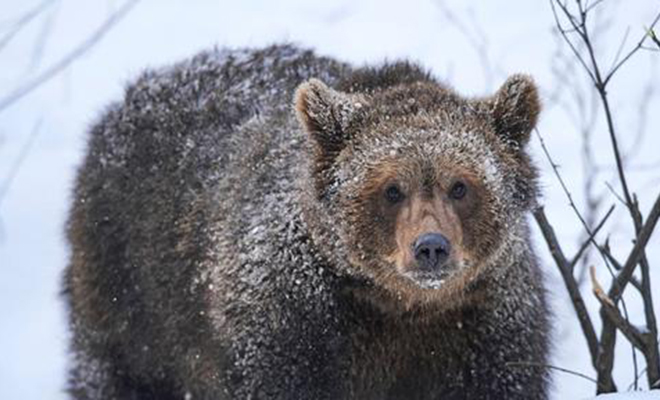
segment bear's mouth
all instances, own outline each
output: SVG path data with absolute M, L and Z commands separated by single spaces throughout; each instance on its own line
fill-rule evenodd
M 433 272 L 427 271 L 422 271 L 417 270 L 413 271 L 407 271 L 401 275 L 413 282 L 421 288 L 424 289 L 440 289 L 450 277 L 451 273 L 444 271 Z

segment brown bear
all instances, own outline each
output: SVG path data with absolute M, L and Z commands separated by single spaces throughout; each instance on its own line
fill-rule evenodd
M 537 197 L 537 174 L 525 149 L 539 111 L 538 92 L 529 77 L 512 75 L 492 97 L 463 99 L 418 66 L 404 61 L 359 69 L 287 44 L 255 50 L 213 50 L 168 68 L 144 73 L 91 129 L 87 155 L 79 172 L 67 231 L 72 251 L 63 289 L 70 309 L 73 357 L 68 392 L 76 399 L 539 399 L 547 398 L 548 309 L 526 219 Z

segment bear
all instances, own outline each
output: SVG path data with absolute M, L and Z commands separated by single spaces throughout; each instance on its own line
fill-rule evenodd
M 527 218 L 538 198 L 537 171 L 526 148 L 540 111 L 538 89 L 528 75 L 511 75 L 492 96 L 464 98 L 416 63 L 398 60 L 360 68 L 291 44 L 280 44 L 258 49 L 212 49 L 174 65 L 145 72 L 126 89 L 122 100 L 110 105 L 90 131 L 86 156 L 78 172 L 66 231 L 72 255 L 64 275 L 63 292 L 69 312 L 72 356 L 67 391 L 75 399 L 545 399 L 548 389 L 549 314 L 542 275 L 533 250 Z

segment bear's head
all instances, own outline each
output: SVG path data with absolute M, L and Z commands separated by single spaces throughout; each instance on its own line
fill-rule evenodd
M 334 247 L 342 254 L 351 269 L 407 306 L 460 299 L 487 270 L 507 267 L 498 266 L 521 235 L 521 223 L 537 197 L 536 172 L 524 148 L 536 123 L 540 107 L 536 87 L 529 77 L 514 74 L 493 96 L 479 99 L 465 99 L 430 79 L 343 92 L 330 88 L 315 78 L 298 87 L 295 98 L 296 113 L 310 144 L 310 181 L 317 212 L 324 213 L 340 244 Z

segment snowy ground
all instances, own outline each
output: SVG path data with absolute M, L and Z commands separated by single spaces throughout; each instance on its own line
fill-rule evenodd
M 597 396 L 595 400 L 657 400 L 660 396 L 660 391 L 655 390 L 653 391 L 641 392 L 621 393 L 609 394 Z
M 61 399 L 67 359 L 64 309 L 58 294 L 60 278 L 68 253 L 62 233 L 73 176 L 84 151 L 85 131 L 108 102 L 119 97 L 124 84 L 146 67 L 168 64 L 210 46 L 258 46 L 286 40 L 315 48 L 318 52 L 360 64 L 401 57 L 418 60 L 464 94 L 481 95 L 491 92 L 512 72 L 532 73 L 541 87 L 546 106 L 539 129 L 579 201 L 581 197 L 579 139 L 565 112 L 551 100 L 558 83 L 551 69 L 558 43 L 550 32 L 554 23 L 548 2 L 521 0 L 502 2 L 412 0 L 405 2 L 374 0 L 339 0 L 313 4 L 307 0 L 222 2 L 204 1 L 143 0 L 105 37 L 56 78 L 0 113 L 0 184 L 6 178 L 38 121 L 42 121 L 34 143 L 5 197 L 0 197 L 0 399 Z M 37 75 L 78 45 L 124 3 L 120 1 L 59 0 L 0 50 L 0 100 L 19 84 Z M 640 102 L 651 74 L 658 78 L 660 53 L 643 52 L 622 69 L 610 88 L 617 126 L 625 148 L 629 148 L 638 129 Z M 556 312 L 554 365 L 594 376 L 582 337 L 558 274 L 549 260 L 546 247 L 539 238 L 537 248 L 545 261 L 552 300 Z M 659 1 L 607 1 L 617 19 L 606 22 L 609 36 L 596 44 L 608 68 L 627 27 L 631 27 L 627 46 L 633 46 L 660 6 Z M 537 138 L 531 142 L 543 175 L 546 209 L 570 255 L 581 230 L 540 150 Z M 659 140 L 656 129 L 650 129 L 631 163 L 631 183 L 646 211 L 660 187 Z M 557 399 L 588 398 L 594 394 L 594 385 L 587 380 L 556 372 L 553 397 Z M 614 252 L 623 256 L 632 236 L 621 205 L 608 227 Z M 18 17 L 41 1 L 29 0 L 0 4 L 0 41 Z M 619 339 L 615 377 L 624 390 L 632 381 L 630 348 Z M 597 159 L 605 165 L 611 153 L 604 132 L 601 128 Z M 656 235 L 648 247 L 653 266 L 660 264 L 660 236 Z M 632 320 L 642 322 L 639 300 L 631 297 L 627 303 Z M 658 94 L 644 99 L 651 111 L 660 107 Z M 616 183 L 611 173 L 604 173 L 596 183 L 603 188 L 605 180 Z M 659 113 L 647 118 L 648 127 L 660 126 Z M 585 297 L 592 311 L 597 305 L 585 285 Z M 660 287 L 660 269 L 654 268 L 654 287 Z M 474 45 L 488 49 L 483 58 L 478 55 Z M 606 272 L 599 271 L 601 282 L 607 282 Z M 660 309 L 660 296 L 656 296 L 656 309 Z M 615 201 L 608 195 L 607 207 Z

